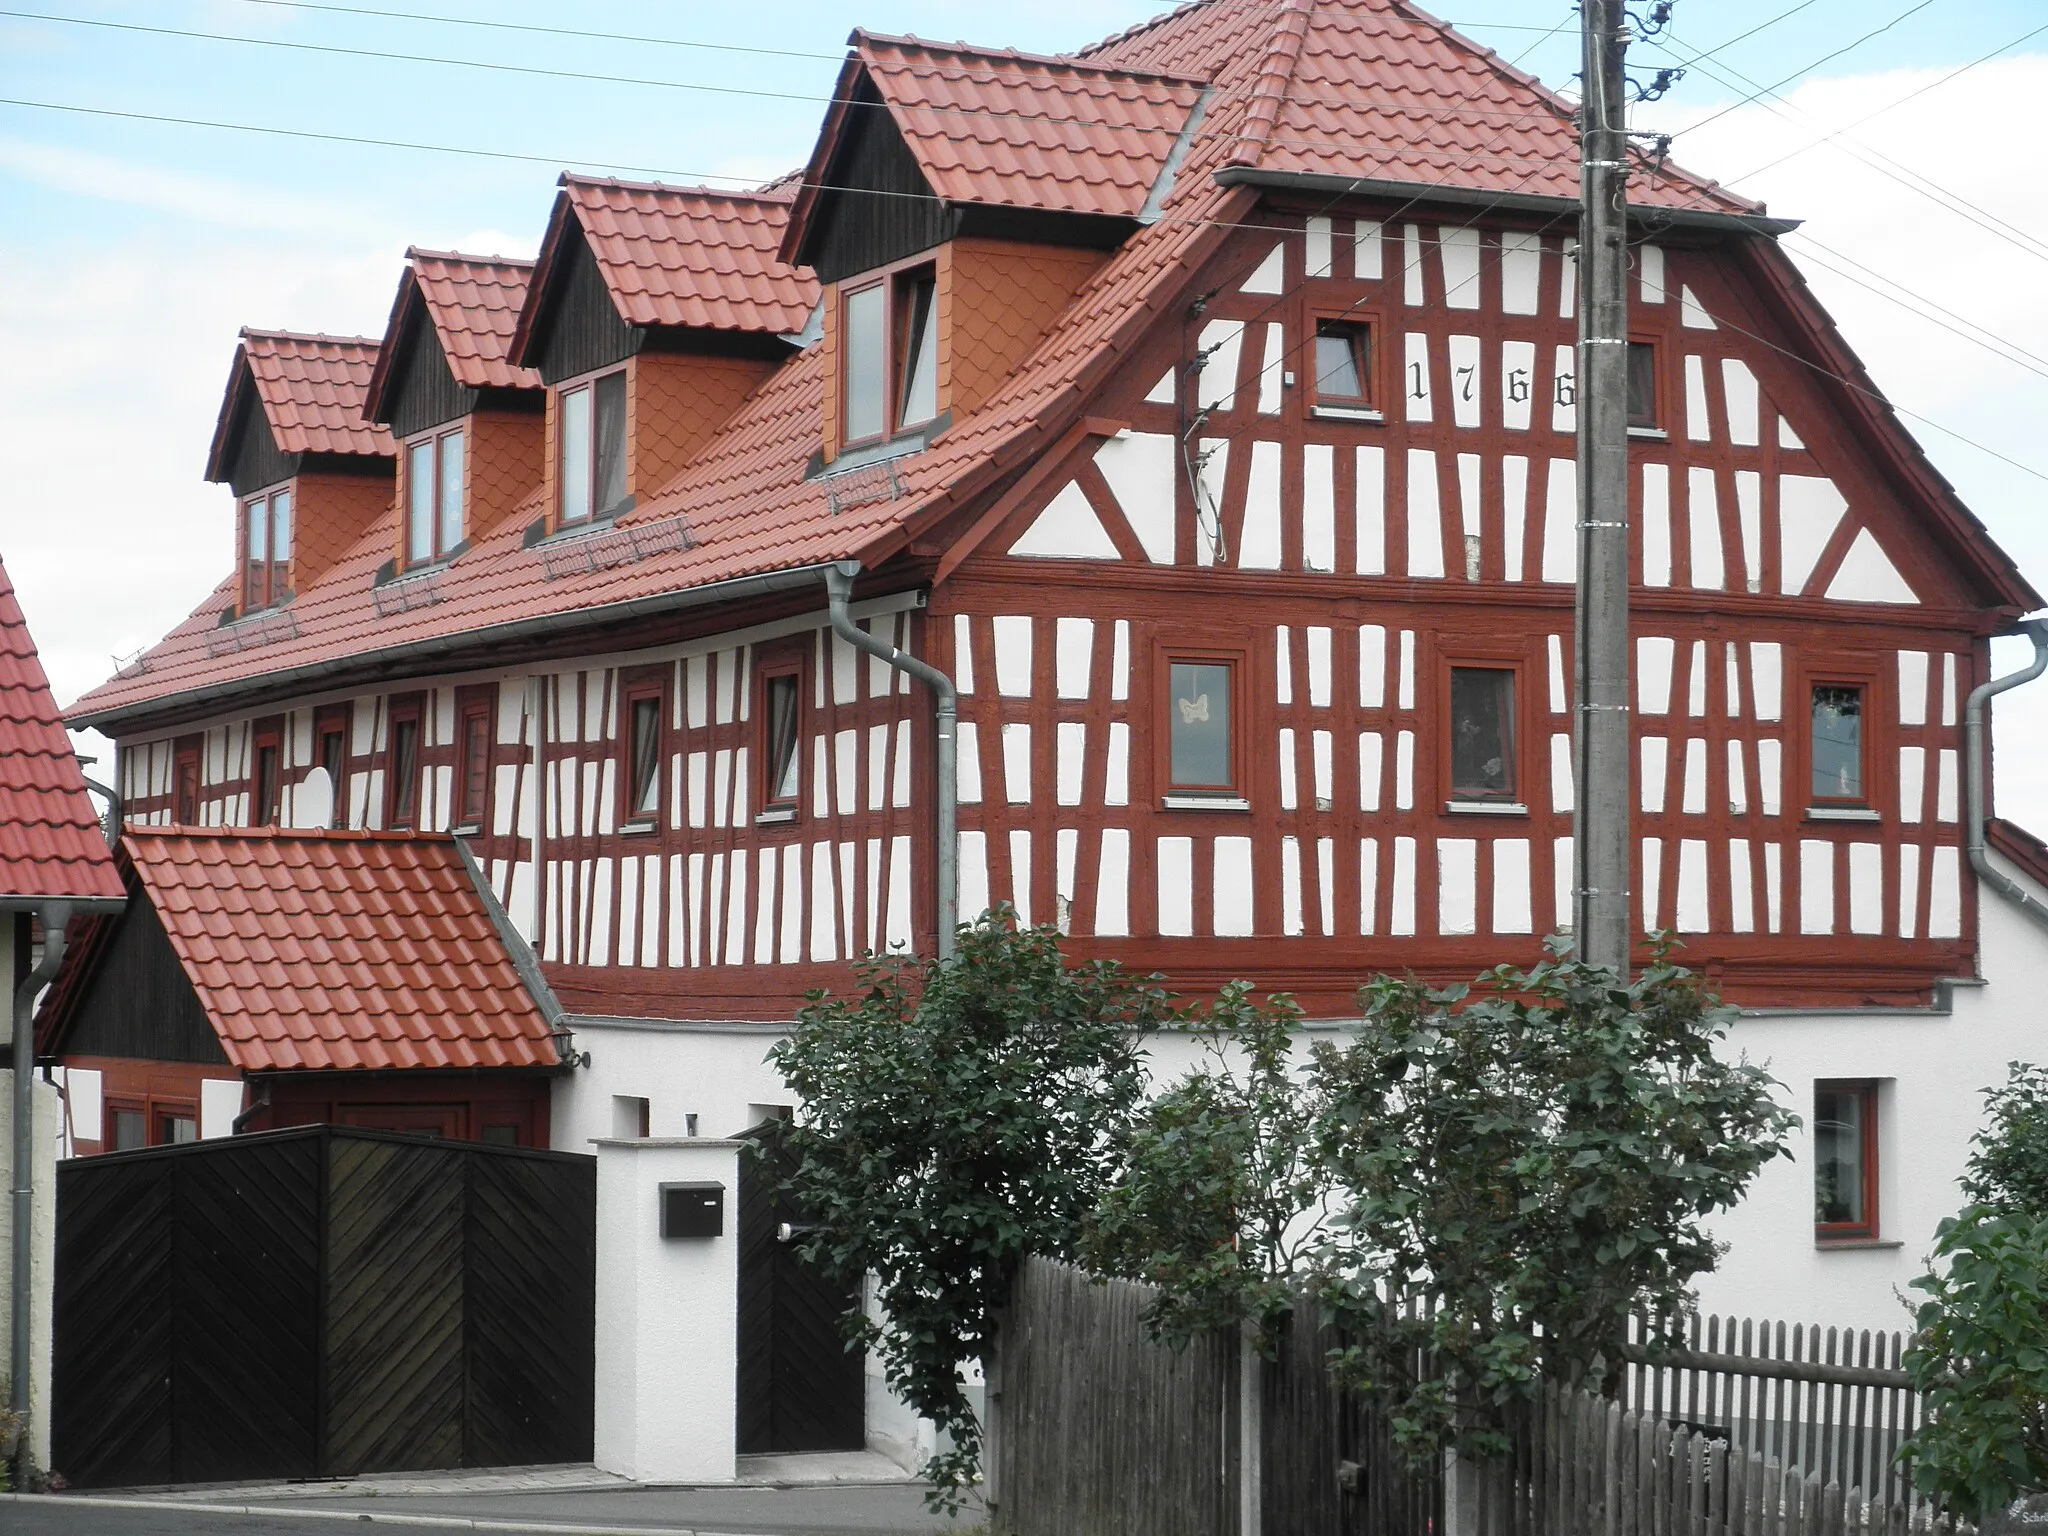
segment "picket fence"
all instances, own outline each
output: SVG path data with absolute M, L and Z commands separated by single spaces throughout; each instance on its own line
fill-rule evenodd
M 1149 1342 L 1141 1325 L 1150 1287 L 1097 1280 L 1064 1265 L 1033 1259 L 1021 1271 L 988 1366 L 990 1529 L 1005 1536 L 1968 1536 L 1962 1527 L 1915 1498 L 1892 1453 L 1917 1421 L 1919 1404 L 1898 1364 L 1903 1338 L 1704 1318 L 1677 1349 L 1650 1350 L 1637 1335 L 1621 1346 L 1627 1365 L 1618 1400 L 1548 1388 L 1510 1425 L 1511 1453 L 1501 1461 L 1413 1473 L 1397 1454 L 1387 1424 L 1329 1379 L 1323 1360 L 1335 1339 L 1306 1305 L 1281 1336 L 1276 1359 L 1258 1360 L 1233 1337 L 1199 1338 L 1180 1354 Z

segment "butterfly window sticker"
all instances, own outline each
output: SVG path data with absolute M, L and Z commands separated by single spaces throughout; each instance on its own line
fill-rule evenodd
M 1231 722 L 1232 665 L 1225 661 L 1173 661 L 1169 667 L 1172 708 L 1169 717 L 1171 783 L 1173 788 L 1216 791 L 1234 788 Z

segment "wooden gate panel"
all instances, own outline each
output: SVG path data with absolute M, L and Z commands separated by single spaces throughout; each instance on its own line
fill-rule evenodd
M 172 1177 L 175 1215 L 172 1290 L 176 1482 L 213 1482 L 277 1476 L 311 1477 L 318 1471 L 318 1417 L 321 1147 L 315 1139 L 247 1146 L 237 1158 L 179 1158 L 162 1165 Z
M 170 1169 L 162 1159 L 137 1159 L 115 1167 L 75 1161 L 61 1165 L 58 1182 L 59 1219 L 55 1248 L 57 1284 L 53 1312 L 52 1461 L 77 1486 L 170 1482 L 173 1478 L 173 1434 L 171 1270 L 173 1225 Z
M 332 1140 L 329 1169 L 329 1240 L 326 1264 L 326 1475 L 455 1467 L 464 1463 L 463 1151 L 425 1143 L 337 1136 Z
M 467 1465 L 490 1466 L 587 1461 L 593 1455 L 595 1226 L 595 1166 L 591 1163 L 501 1155 L 470 1160 L 465 1287 L 467 1413 L 465 1457 Z M 537 1309 L 536 1298 L 555 1298 L 555 1305 Z

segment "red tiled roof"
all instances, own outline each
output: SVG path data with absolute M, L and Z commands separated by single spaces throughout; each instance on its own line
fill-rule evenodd
M 515 964 L 452 838 L 428 835 L 259 829 L 132 828 L 122 837 L 123 856 L 160 920 L 232 1064 L 243 1071 L 549 1067 L 559 1064 L 547 1020 L 520 980 Z
M 379 354 L 379 342 L 367 338 L 308 335 L 244 328 L 208 458 L 208 479 L 224 479 L 229 441 L 244 388 L 253 386 L 279 453 L 321 453 L 396 456 L 395 444 L 387 429 L 363 417 L 367 388 Z
M 28 907 L 53 899 L 119 901 L 124 896 L 110 851 L 5 567 L 0 563 L 0 909 Z
M 523 359 L 553 271 L 573 228 L 587 242 L 621 318 L 631 325 L 698 328 L 778 335 L 801 332 L 820 293 L 811 273 L 785 264 L 777 255 L 789 214 L 790 196 L 779 192 L 729 192 L 564 175 L 533 279 L 532 300 L 521 312 L 509 356 Z
M 949 203 L 978 204 L 1134 218 L 1141 212 L 1205 86 L 1202 79 L 1000 50 L 978 50 L 858 31 L 806 177 L 811 205 L 847 122 L 856 84 L 863 73 L 879 95 L 935 196 Z
M 402 276 L 373 372 L 365 388 L 365 415 L 373 420 L 383 413 L 390 366 L 401 341 L 401 334 L 415 305 L 433 326 L 440 349 L 457 384 L 469 388 L 541 389 L 544 383 L 536 369 L 513 367 L 508 354 L 534 266 L 532 262 L 411 248 L 407 251 L 408 264 Z
M 1298 165 L 1312 125 L 1291 118 L 1314 93 L 1343 103 L 1343 122 L 1432 123 L 1458 150 L 1444 161 L 1443 182 L 1469 187 L 1501 174 L 1490 153 L 1551 156 L 1531 190 L 1574 188 L 1576 158 L 1556 99 L 1398 0 L 1321 0 L 1310 12 L 1294 0 L 1206 0 L 1091 49 L 1085 61 L 1099 76 L 1115 69 L 1212 83 L 1215 93 L 1155 222 L 1138 229 L 1103 265 L 1003 385 L 924 450 L 895 464 L 903 495 L 829 511 L 825 489 L 805 474 L 820 437 L 822 348 L 814 346 L 784 363 L 675 478 L 628 514 L 633 523 L 687 515 L 698 544 L 606 571 L 547 578 L 540 551 L 523 547 L 523 529 L 540 511 L 540 496 L 461 556 L 442 578 L 438 603 L 387 616 L 377 613 L 369 589 L 395 535 L 388 520 L 371 529 L 333 571 L 293 600 L 297 634 L 249 651 L 214 657 L 205 644 L 233 591 L 230 579 L 147 657 L 148 669 L 108 681 L 73 706 L 75 719 L 135 718 L 156 702 L 178 699 L 181 710 L 273 676 L 344 660 L 488 644 L 495 627 L 582 613 L 597 618 L 613 604 L 662 599 L 725 581 L 853 558 L 874 569 L 1068 429 L 1093 389 L 1153 324 L 1259 196 L 1252 188 L 1219 184 L 1216 173 L 1243 166 L 1251 144 L 1260 166 Z M 614 267 L 636 240 L 650 245 L 637 272 L 693 272 L 742 248 L 757 267 L 771 259 L 765 220 L 784 217 L 783 201 L 565 180 L 533 290 L 541 291 L 550 252 L 566 229 L 606 229 Z M 1462 126 L 1445 112 L 1502 91 L 1531 124 L 1519 139 L 1491 115 Z M 1658 183 L 1670 197 L 1725 212 L 1701 184 L 1671 176 Z M 648 279 L 636 314 L 685 313 L 676 276 L 658 306 Z M 1395 163 L 1365 141 L 1343 165 L 1370 176 Z M 684 216 L 713 242 L 686 260 Z M 1018 77 L 1032 61 L 989 54 Z M 794 304 L 773 325 L 793 331 L 801 322 Z

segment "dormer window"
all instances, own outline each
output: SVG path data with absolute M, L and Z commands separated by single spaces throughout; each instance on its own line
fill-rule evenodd
M 930 265 L 886 275 L 843 293 L 841 304 L 844 368 L 844 445 L 849 447 L 886 438 L 931 421 L 937 414 L 938 351 L 935 271 Z
M 289 578 L 292 538 L 292 490 L 288 484 L 246 499 L 243 504 L 244 544 L 245 553 L 242 602 L 242 612 L 251 612 L 279 605 L 290 595 Z
M 611 514 L 626 495 L 626 375 L 621 369 L 563 387 L 559 396 L 559 459 L 558 523 L 567 526 Z
M 465 523 L 464 488 L 465 442 L 463 430 L 458 428 L 414 439 L 406 449 L 407 565 L 418 566 L 449 557 L 463 540 Z

